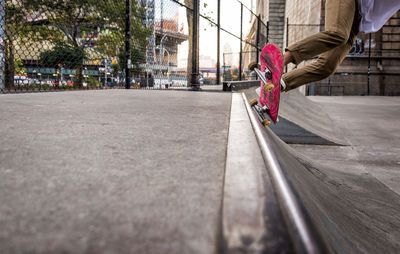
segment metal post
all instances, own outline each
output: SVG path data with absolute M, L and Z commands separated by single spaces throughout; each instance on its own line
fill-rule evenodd
M 217 78 L 216 83 L 218 86 L 220 83 L 220 47 L 220 0 L 218 0 L 217 6 L 218 4 L 217 11 L 217 67 L 216 74 Z
M 161 0 L 161 4 L 160 9 L 161 7 L 160 14 L 161 18 L 160 23 L 161 34 L 162 36 L 163 26 L 163 4 L 164 6 L 163 2 L 165 1 Z
M 289 42 L 289 18 L 287 18 L 287 20 L 286 27 L 287 25 L 286 30 L 286 46 L 287 48 L 289 44 L 288 40 Z
M 242 80 L 242 42 L 243 26 L 243 5 L 241 2 L 241 16 L 240 33 L 240 48 L 239 65 L 239 80 Z
M 107 86 L 107 59 L 104 59 L 105 72 L 104 72 L 105 74 L 104 79 L 105 77 L 104 86 Z
M 286 49 L 289 45 L 289 41 L 288 43 L 289 39 L 289 18 L 287 18 L 286 23 L 287 21 L 286 26 Z M 286 73 L 288 70 L 288 68 L 286 64 L 285 71 Z
M 328 81 L 328 96 L 331 96 L 331 79 L 329 76 Z
M 130 72 L 131 66 L 130 51 L 130 47 L 131 27 L 131 0 L 126 0 L 126 26 L 125 31 L 126 35 L 125 40 L 125 59 L 126 68 L 125 71 L 126 71 L 125 76 L 125 88 L 128 89 L 130 88 Z
M 163 35 L 163 0 L 161 0 L 160 7 L 160 34 L 161 36 L 159 48 L 159 61 L 160 73 L 158 74 L 161 74 L 161 66 L 163 62 L 163 57 L 164 53 L 163 48 L 163 40 L 165 39 L 165 35 Z
M 191 83 L 191 90 L 196 90 L 194 91 L 200 90 L 199 77 L 199 24 L 199 1 L 201 0 L 193 0 L 193 33 L 192 37 L 193 43 L 192 42 L 193 48 L 191 49 L 192 51 L 192 64 Z
M 256 57 L 255 62 L 259 63 L 259 51 L 260 35 L 260 30 L 261 26 L 260 21 L 260 15 L 258 15 L 257 18 L 257 25 L 256 42 Z M 256 75 L 256 79 L 258 80 L 258 75 Z
M 370 32 L 369 37 L 369 44 L 368 61 L 368 72 L 367 89 L 367 95 L 370 95 L 370 83 L 371 67 L 371 38 L 372 36 Z
M 5 77 L 4 73 L 5 61 L 4 42 L 3 45 L 0 45 L 0 90 L 3 90 L 5 87 Z M 4 30 L 5 28 L 5 4 L 6 4 L 4 0 L 0 1 L 0 36 L 2 40 L 5 40 Z
M 226 72 L 225 67 L 226 69 L 225 57 L 225 53 L 223 53 L 223 78 L 225 82 L 226 80 Z

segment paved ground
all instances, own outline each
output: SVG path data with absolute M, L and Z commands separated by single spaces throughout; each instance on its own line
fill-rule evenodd
M 397 253 L 400 248 L 400 183 L 400 98 L 396 97 L 304 97 L 297 90 L 282 94 L 280 116 L 285 119 L 267 130 L 280 162 L 315 224 L 325 240 L 329 250 L 334 253 Z M 317 135 L 341 145 L 330 144 L 324 146 L 322 142 L 314 142 Z M 293 135 L 296 139 L 290 139 L 291 146 L 284 143 L 275 134 L 284 139 Z M 245 91 L 248 97 L 255 96 L 254 88 Z
M 282 155 L 281 159 L 286 163 L 288 169 L 288 175 L 318 227 L 327 241 L 331 251 L 341 253 L 396 253 L 400 248 L 400 184 L 400 98 L 396 97 L 309 97 L 296 98 L 300 95 L 294 93 L 283 95 L 284 109 L 294 104 L 286 101 L 293 97 L 299 107 L 289 109 L 294 113 L 289 116 L 296 122 L 305 126 L 313 123 L 308 119 L 304 119 L 303 115 L 311 113 L 302 113 L 311 104 L 318 108 L 322 111 L 310 119 L 316 122 L 314 128 L 332 130 L 330 133 L 325 133 L 325 137 L 333 137 L 344 142 L 347 146 L 295 145 L 288 146 L 277 141 L 280 152 L 291 156 Z M 328 121 L 330 126 L 320 126 Z M 325 116 L 329 117 L 321 119 L 318 117 Z
M 231 99 L 231 94 L 212 92 L 111 90 L 31 94 L 0 95 L 0 253 L 208 253 L 215 253 L 218 239 L 221 203 Z
M 218 251 L 221 228 L 221 210 L 224 182 L 227 151 L 229 124 L 237 121 L 235 144 L 240 144 L 240 126 L 246 126 L 245 118 L 230 118 L 231 94 L 214 91 L 205 92 L 125 90 L 110 90 L 30 94 L 0 95 L 0 253 L 214 253 Z M 400 248 L 400 156 L 400 99 L 393 97 L 319 97 L 305 98 L 295 91 L 282 96 L 282 116 L 314 134 L 343 145 L 322 145 L 286 144 L 268 129 L 267 134 L 271 139 L 280 163 L 286 170 L 287 175 L 317 227 L 323 236 L 331 252 L 342 253 L 396 253 Z M 244 157 L 231 161 L 238 175 L 231 178 L 240 182 L 239 188 L 252 187 L 241 180 L 267 174 L 257 171 L 244 171 L 241 179 L 237 162 L 248 165 Z M 252 201 L 241 192 L 229 200 Z M 235 180 L 226 185 L 235 191 Z M 252 128 L 248 125 L 246 136 L 251 135 Z M 261 169 L 262 159 L 258 158 L 257 165 Z M 250 137 L 240 147 L 249 144 Z M 256 153 L 245 153 L 251 158 Z M 232 234 L 232 239 L 241 239 Z
M 332 162 L 337 161 L 336 156 L 346 154 L 350 157 L 348 161 L 357 161 L 362 164 L 363 169 L 369 174 L 373 176 L 393 191 L 400 195 L 400 97 L 308 97 L 314 102 L 320 104 L 329 115 L 334 122 L 336 128 L 340 129 L 348 147 L 325 147 L 320 149 L 327 149 L 320 152 L 322 156 L 318 158 L 319 161 Z

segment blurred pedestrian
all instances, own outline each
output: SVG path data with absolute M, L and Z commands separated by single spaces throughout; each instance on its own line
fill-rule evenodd
M 152 72 L 148 73 L 148 86 L 152 88 L 153 86 L 154 88 L 154 79 L 151 73 Z
M 145 74 L 141 74 L 140 79 L 140 87 L 142 88 L 146 88 L 147 86 L 147 84 Z

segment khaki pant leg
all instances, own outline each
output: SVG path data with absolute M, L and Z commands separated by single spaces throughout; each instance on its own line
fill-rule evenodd
M 351 40 L 353 43 L 347 43 L 327 52 L 321 54 L 316 61 L 301 68 L 296 69 L 286 74 L 282 77 L 286 85 L 286 91 L 293 89 L 305 84 L 318 81 L 326 78 L 330 76 L 337 68 L 347 55 L 350 50 L 353 46 L 355 37 Z
M 353 45 L 355 39 L 358 32 L 359 17 L 356 0 L 327 0 L 326 5 L 326 31 L 318 33 L 299 42 L 292 45 L 288 49 L 294 57 L 296 63 L 309 59 L 319 54 L 318 60 L 310 64 L 292 71 L 282 77 L 286 84 L 286 91 L 293 89 L 305 84 L 321 80 L 327 77 L 333 73 L 341 62 L 342 62 Z
M 347 42 L 348 41 L 353 23 L 357 5 L 356 0 L 327 0 L 325 6 L 325 31 L 317 33 L 289 46 L 287 50 L 291 52 L 294 59 L 294 63 L 298 64 L 305 60 L 308 60 L 322 53 L 330 50 Z

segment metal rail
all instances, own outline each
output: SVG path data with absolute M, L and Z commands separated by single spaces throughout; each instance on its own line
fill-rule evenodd
M 312 254 L 317 253 L 324 253 L 321 247 L 320 240 L 316 239 L 315 234 L 311 228 L 302 209 L 300 204 L 288 182 L 273 150 L 268 141 L 269 139 L 266 134 L 265 129 L 258 119 L 255 113 L 251 108 L 244 93 L 242 95 L 252 125 L 269 173 L 271 178 L 281 206 L 283 214 L 287 217 L 287 226 L 293 238 L 293 241 L 300 253 L 308 253 Z

